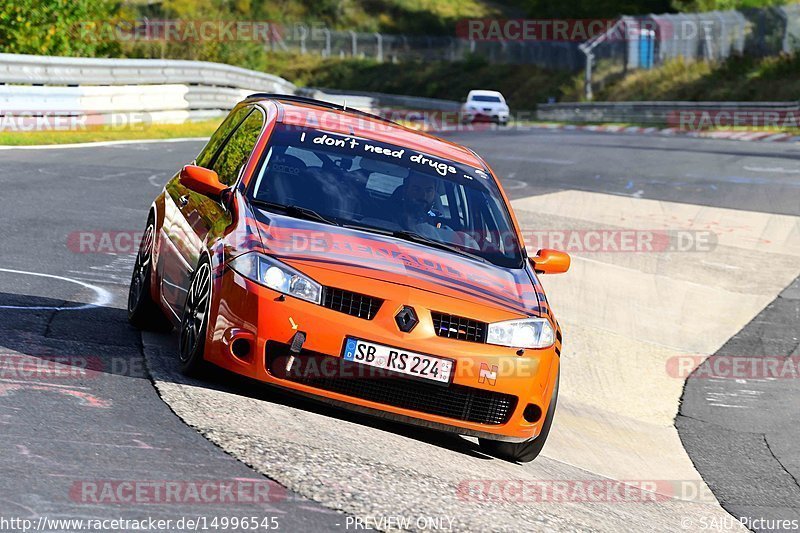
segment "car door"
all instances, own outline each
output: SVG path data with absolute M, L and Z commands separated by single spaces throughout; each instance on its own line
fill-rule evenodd
M 166 247 L 161 280 L 161 291 L 162 297 L 176 317 L 180 317 L 191 277 L 205 245 L 206 238 L 213 225 L 229 226 L 230 216 L 220 202 L 188 189 L 175 178 L 166 187 L 165 211 Z M 242 107 L 232 112 L 212 137 L 208 144 L 198 156 L 194 164 L 215 170 L 224 185 L 234 186 L 250 155 L 264 123 L 263 115 L 260 109 L 252 107 Z

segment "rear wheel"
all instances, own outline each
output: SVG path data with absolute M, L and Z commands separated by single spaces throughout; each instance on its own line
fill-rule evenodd
M 559 384 L 558 376 L 541 432 L 536 438 L 517 443 L 492 440 L 480 438 L 479 441 L 480 448 L 486 453 L 495 457 L 514 462 L 523 463 L 530 462 L 537 458 L 544 446 L 548 436 L 556 408 Z
M 166 332 L 171 330 L 172 326 L 158 305 L 152 298 L 150 289 L 151 285 L 153 251 L 155 238 L 155 224 L 153 216 L 148 219 L 147 227 L 143 235 L 136 258 L 130 285 L 127 306 L 129 323 L 140 329 Z
M 208 318 L 211 301 L 211 269 L 209 260 L 204 257 L 200 262 L 193 276 L 187 296 L 182 317 L 179 341 L 179 357 L 182 372 L 187 375 L 201 375 L 207 368 L 207 363 L 203 359 L 208 323 Z

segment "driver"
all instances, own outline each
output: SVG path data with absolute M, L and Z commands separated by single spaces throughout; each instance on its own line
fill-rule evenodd
M 440 211 L 435 208 L 435 204 L 437 192 L 436 179 L 425 175 L 412 173 L 405 179 L 399 200 L 400 208 L 397 220 L 401 227 L 427 237 L 449 244 L 457 244 L 472 249 L 479 249 L 478 243 L 469 235 L 456 232 L 445 223 L 446 219 Z
M 398 214 L 398 222 L 403 228 L 416 229 L 419 224 L 426 224 L 441 227 L 440 218 L 442 214 L 433 209 L 436 196 L 436 187 L 435 180 L 427 176 L 413 173 L 406 178 L 400 198 L 400 210 Z

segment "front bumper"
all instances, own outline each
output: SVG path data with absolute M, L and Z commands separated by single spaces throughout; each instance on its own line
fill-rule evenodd
M 373 319 L 368 320 L 280 294 L 250 281 L 228 268 L 215 280 L 211 320 L 205 358 L 231 371 L 342 407 L 405 422 L 463 434 L 502 440 L 521 441 L 537 436 L 544 420 L 558 370 L 559 360 L 553 347 L 541 350 L 528 350 L 520 357 L 514 349 L 439 337 L 434 331 L 430 310 L 443 310 L 462 316 L 477 316 L 490 321 L 512 318 L 507 312 L 483 307 L 419 290 L 367 279 L 359 280 L 358 292 L 383 296 L 385 301 Z M 372 342 L 456 360 L 452 384 L 446 386 L 404 376 L 359 374 L 341 358 L 346 335 Z M 404 305 L 413 305 L 421 322 L 409 333 L 402 333 L 395 324 L 394 315 Z M 306 339 L 299 354 L 290 353 L 289 347 L 297 331 L 305 333 Z M 251 349 L 245 351 L 237 340 L 246 340 Z M 288 374 L 286 368 L 290 357 L 294 357 Z
M 509 121 L 510 112 L 494 111 L 466 111 L 462 113 L 462 120 L 466 122 L 473 122 L 484 121 L 504 123 Z

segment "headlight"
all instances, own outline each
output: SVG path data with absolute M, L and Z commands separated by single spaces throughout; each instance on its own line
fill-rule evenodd
M 243 276 L 255 282 L 282 293 L 304 300 L 319 304 L 321 300 L 322 289 L 321 285 L 293 268 L 277 260 L 259 253 L 253 252 L 241 255 L 230 262 L 230 267 Z
M 554 332 L 548 320 L 541 318 L 530 318 L 493 323 L 488 325 L 487 343 L 518 348 L 543 348 L 554 344 Z

